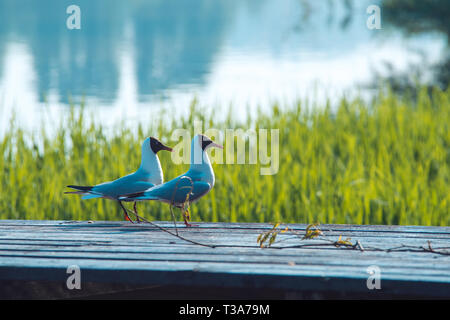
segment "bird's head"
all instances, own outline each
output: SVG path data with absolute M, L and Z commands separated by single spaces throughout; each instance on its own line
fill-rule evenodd
M 204 135 L 200 134 L 199 133 L 196 137 L 198 140 L 198 142 L 203 151 L 205 151 L 209 148 L 214 147 L 218 148 L 223 149 L 223 146 L 218 144 L 214 142 L 208 137 Z
M 146 139 L 149 140 L 149 146 L 155 155 L 156 154 L 161 150 L 165 150 L 171 152 L 172 152 L 172 148 L 169 147 L 165 145 L 160 141 L 157 139 L 153 137 L 150 137 Z

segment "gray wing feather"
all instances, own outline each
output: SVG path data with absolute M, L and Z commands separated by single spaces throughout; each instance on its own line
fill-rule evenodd
M 148 190 L 150 188 L 154 187 L 154 184 L 148 182 L 139 181 L 127 184 L 123 183 L 120 184 L 116 183 L 109 183 L 98 185 L 93 188 L 93 191 L 96 193 L 102 194 L 108 197 L 117 198 L 121 196 L 125 196 Z
M 168 203 L 172 203 L 172 200 L 175 205 L 179 205 L 185 202 L 188 193 L 191 192 L 191 195 L 189 197 L 189 201 L 192 202 L 197 200 L 204 195 L 210 191 L 211 187 L 209 183 L 198 181 L 194 181 L 193 188 L 190 179 L 179 179 L 177 180 L 171 181 L 165 184 L 156 186 L 144 192 L 140 195 L 137 195 L 133 197 L 124 197 L 123 200 L 125 201 L 140 200 L 155 200 L 164 202 Z

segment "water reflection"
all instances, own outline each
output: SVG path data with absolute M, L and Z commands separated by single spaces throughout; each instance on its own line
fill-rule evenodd
M 203 83 L 205 74 L 209 70 L 212 58 L 220 47 L 226 19 L 231 10 L 232 2 L 196 0 L 190 1 L 155 1 L 149 2 L 135 1 L 130 3 L 123 1 L 77 1 L 82 13 L 82 30 L 68 30 L 65 25 L 67 1 L 27 1 L 5 0 L 0 3 L 0 58 L 4 58 L 5 47 L 12 41 L 16 41 L 26 43 L 34 60 L 37 90 L 40 94 L 40 101 L 44 101 L 44 95 L 52 89 L 57 88 L 63 101 L 67 102 L 67 96 L 94 96 L 104 101 L 114 101 L 118 88 L 120 55 L 125 51 L 132 50 L 133 58 L 137 72 L 139 96 L 149 95 L 178 84 L 191 83 Z
M 275 1 L 271 0 L 172 0 L 132 1 L 104 0 L 50 1 L 1 0 L 0 5 L 0 103 L 3 113 L 0 126 L 5 127 L 5 120 L 12 109 L 20 110 L 19 115 L 31 122 L 44 109 L 54 115 L 64 111 L 68 101 L 79 102 L 84 97 L 88 106 L 99 110 L 99 119 L 106 121 L 117 118 L 142 119 L 142 114 L 155 108 L 171 105 L 183 110 L 195 95 L 206 105 L 233 103 L 239 105 L 263 105 L 275 100 L 290 101 L 300 96 L 338 97 L 344 90 L 354 89 L 379 77 L 391 76 L 388 68 L 383 68 L 387 63 L 394 71 L 410 73 L 410 66 L 420 64 L 425 58 L 430 64 L 449 63 L 442 57 L 448 45 L 448 19 L 443 19 L 450 6 L 442 0 L 434 12 L 417 1 L 410 2 L 418 9 L 409 16 L 402 0 L 363 0 L 359 1 L 343 0 L 314 1 L 300 0 Z M 383 30 L 369 30 L 366 26 L 366 7 L 375 3 L 382 7 Z M 80 6 L 82 15 L 81 30 L 67 30 L 66 25 L 66 9 L 71 3 Z M 412 16 L 421 13 L 420 20 L 430 22 L 418 35 L 414 24 L 408 24 Z M 448 85 L 448 77 L 435 77 Z M 404 30 L 414 30 L 406 36 Z
M 444 89 L 448 88 L 450 81 L 450 50 L 449 46 L 450 42 L 450 2 L 446 0 L 425 1 L 395 0 L 385 0 L 383 4 L 385 11 L 385 20 L 388 27 L 394 28 L 402 31 L 407 37 L 416 37 L 432 33 L 439 33 L 445 40 L 445 50 L 440 51 L 441 56 L 439 60 L 433 63 L 427 62 L 427 55 L 422 52 L 423 58 L 421 62 L 411 66 L 410 72 L 406 73 L 400 73 L 396 72 L 394 66 L 389 66 L 391 71 L 388 79 L 392 86 L 397 90 L 413 89 L 415 85 L 415 80 L 419 79 L 431 85 L 437 85 Z M 423 79 L 427 70 L 431 72 L 428 79 Z

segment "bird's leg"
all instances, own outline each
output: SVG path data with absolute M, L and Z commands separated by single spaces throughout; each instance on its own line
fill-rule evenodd
M 118 200 L 118 202 L 124 212 L 124 218 L 132 223 L 133 223 L 133 222 L 129 216 L 127 211 L 120 200 Z
M 185 225 L 187 226 L 185 227 L 192 227 L 192 223 L 191 225 L 187 220 L 186 216 L 183 215 Z
M 187 188 L 191 190 L 186 194 L 186 196 L 185 200 L 180 208 L 182 212 L 185 223 L 187 227 L 193 226 L 187 222 L 190 217 L 188 211 L 188 215 L 186 216 L 185 212 L 187 211 L 185 207 L 187 202 L 189 205 L 189 197 L 193 189 L 194 184 L 191 178 L 187 176 L 182 176 L 177 182 L 175 186 L 170 204 L 171 204 L 171 212 L 174 220 L 175 228 L 176 228 L 176 225 L 175 218 L 173 213 L 172 208 L 174 204 L 175 195 L 178 189 L 183 189 Z M 180 188 L 178 188 L 178 183 L 183 179 L 188 179 L 191 185 L 189 186 L 184 186 Z M 176 230 L 178 236 L 177 228 Z
M 186 226 L 186 227 L 190 227 L 197 226 L 199 225 L 194 225 L 189 223 L 188 221 L 190 221 L 190 216 L 189 207 L 185 209 L 183 207 L 182 211 L 183 209 L 183 214 L 184 222 Z
M 134 211 L 136 218 L 137 223 L 140 223 L 141 221 L 138 214 L 136 206 L 137 204 L 136 200 L 134 203 L 133 209 L 134 207 Z
M 183 206 L 183 215 L 185 222 L 188 221 L 190 221 L 190 215 L 189 208 L 184 208 Z

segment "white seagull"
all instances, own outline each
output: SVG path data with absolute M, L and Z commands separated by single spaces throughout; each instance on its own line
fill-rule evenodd
M 192 226 L 188 223 L 189 213 L 185 208 L 185 204 L 190 204 L 198 200 L 209 192 L 213 187 L 215 182 L 215 178 L 212 166 L 206 151 L 209 147 L 215 147 L 223 149 L 223 146 L 216 144 L 209 138 L 200 134 L 194 137 L 191 144 L 191 159 L 189 171 L 163 184 L 153 187 L 146 191 L 129 196 L 121 197 L 118 200 L 125 201 L 133 201 L 154 200 L 167 203 L 179 208 L 183 209 L 183 216 L 186 226 Z M 186 210 L 188 213 L 186 216 Z
M 103 183 L 93 186 L 86 186 L 68 185 L 67 187 L 78 190 L 74 192 L 64 192 L 67 194 L 82 194 L 82 199 L 103 198 L 119 201 L 118 202 L 125 214 L 125 219 L 132 222 L 121 201 L 129 201 L 120 199 L 120 197 L 130 196 L 144 191 L 156 185 L 163 183 L 163 173 L 159 159 L 157 155 L 158 151 L 165 150 L 172 152 L 172 148 L 164 145 L 157 138 L 149 137 L 143 142 L 142 147 L 141 164 L 137 171 L 113 181 Z M 134 208 L 137 217 L 136 205 L 135 201 Z

